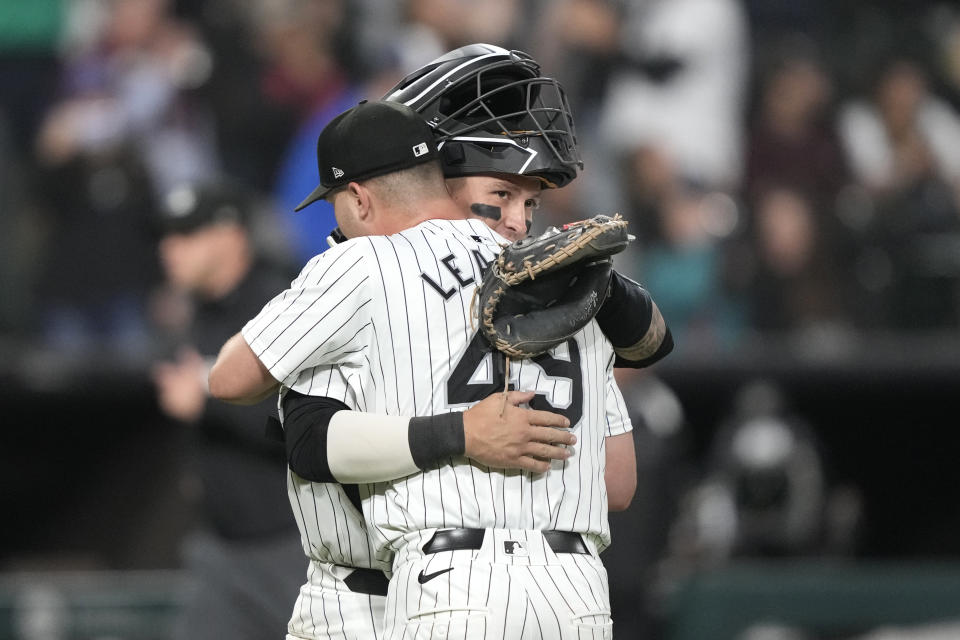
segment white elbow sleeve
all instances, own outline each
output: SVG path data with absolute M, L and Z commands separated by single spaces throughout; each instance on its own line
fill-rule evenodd
M 409 440 L 409 418 L 404 417 L 368 414 L 361 412 L 344 410 L 336 413 L 330 421 L 327 436 L 327 455 L 330 472 L 339 481 L 345 483 L 363 483 L 393 480 L 419 471 L 410 449 Z

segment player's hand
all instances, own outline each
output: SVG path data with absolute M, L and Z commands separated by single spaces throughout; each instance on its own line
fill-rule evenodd
M 536 395 L 532 392 L 509 391 L 506 395 L 499 393 L 491 395 L 464 412 L 465 455 L 478 462 L 495 468 L 519 469 L 541 473 L 549 471 L 552 460 L 565 460 L 572 454 L 565 446 L 576 444 L 576 435 L 564 430 L 570 427 L 569 419 L 561 415 L 547 411 L 527 409 L 517 406 L 532 399 Z
M 165 362 L 155 365 L 152 372 L 158 395 L 158 405 L 165 414 L 184 422 L 193 422 L 200 418 L 204 410 L 207 397 L 206 382 L 208 368 L 206 363 L 199 353 L 191 349 L 184 349 L 179 352 L 177 362 Z

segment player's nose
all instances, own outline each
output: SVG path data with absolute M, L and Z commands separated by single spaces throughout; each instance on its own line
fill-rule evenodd
M 527 234 L 527 229 L 525 212 L 521 206 L 518 211 L 511 207 L 502 214 L 501 225 L 502 229 L 501 234 L 512 241 L 516 241 L 524 238 Z

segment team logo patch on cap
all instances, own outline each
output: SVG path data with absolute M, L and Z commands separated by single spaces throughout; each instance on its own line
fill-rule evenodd
M 421 142 L 421 143 L 412 147 L 413 152 L 415 157 L 420 157 L 428 153 L 428 147 L 425 142 Z
M 332 167 L 332 171 L 334 178 L 335 179 L 339 179 L 343 177 L 345 175 L 343 170 L 340 169 L 336 167 Z

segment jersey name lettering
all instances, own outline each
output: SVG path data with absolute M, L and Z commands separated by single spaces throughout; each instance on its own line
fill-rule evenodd
M 463 287 L 474 282 L 474 278 L 471 277 L 464 279 L 460 270 L 454 263 L 455 256 L 451 254 L 441 259 L 441 261 L 448 270 L 457 280 L 461 287 Z
M 450 254 L 439 260 L 453 276 L 457 281 L 461 288 L 474 283 L 474 277 L 470 277 L 464 278 L 461 270 L 454 262 L 455 258 L 454 254 Z M 419 276 L 426 282 L 446 300 L 448 300 L 456 293 L 456 288 L 452 287 L 448 289 L 444 289 L 442 285 L 434 280 L 431 276 L 423 272 Z M 472 250 L 472 254 L 479 269 L 483 273 L 488 269 L 492 261 L 485 258 L 479 250 Z
M 421 278 L 425 281 L 446 300 L 448 300 L 453 296 L 456 291 L 456 289 L 452 287 L 450 289 L 444 290 L 441 285 L 436 282 L 426 273 L 421 273 Z

